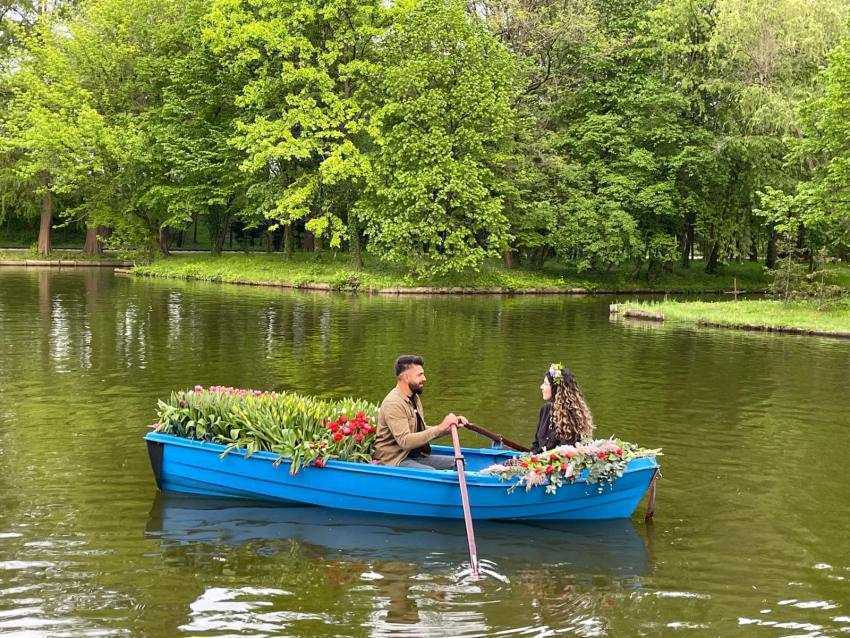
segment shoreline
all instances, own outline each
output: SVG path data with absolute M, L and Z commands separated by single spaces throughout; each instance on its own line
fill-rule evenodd
M 661 273 L 653 280 L 633 279 L 627 269 L 605 273 L 578 273 L 569 265 L 553 263 L 543 268 L 506 268 L 499 262 L 488 262 L 479 271 L 417 278 L 399 268 L 370 257 L 362 269 L 354 269 L 344 253 L 297 253 L 288 259 L 282 259 L 280 255 L 262 253 L 216 255 L 168 256 L 147 264 L 137 264 L 126 273 L 138 276 L 293 289 L 350 292 L 386 295 L 652 295 L 676 294 L 717 295 L 736 289 L 739 294 L 762 293 L 767 285 L 766 275 L 761 265 L 748 263 L 731 263 L 718 275 L 706 275 L 699 261 L 690 268 Z
M 196 281 L 237 285 L 332 292 L 342 292 L 387 295 L 429 295 L 433 296 L 464 295 L 570 295 L 578 296 L 638 294 L 645 295 L 715 295 L 729 292 L 724 290 L 649 289 L 603 289 L 544 287 L 537 288 L 471 287 L 441 286 L 414 286 L 366 287 L 348 288 L 324 282 L 296 282 L 252 280 L 213 280 L 187 275 L 161 275 L 137 270 L 139 268 L 115 267 L 115 274 L 123 276 L 131 276 L 165 280 Z M 737 291 L 741 294 L 764 294 L 764 289 L 753 291 Z
M 54 268 L 98 267 L 126 268 L 130 268 L 134 266 L 134 262 L 115 260 L 100 259 L 82 260 L 75 260 L 59 259 L 55 260 L 23 259 L 21 260 L 0 260 L 0 267 L 8 266 L 11 267 L 26 267 L 37 268 L 41 267 Z

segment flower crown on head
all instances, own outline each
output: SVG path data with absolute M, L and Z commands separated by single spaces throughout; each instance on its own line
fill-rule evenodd
M 549 368 L 548 373 L 552 380 L 555 385 L 557 385 L 562 382 L 563 378 L 563 365 L 558 362 L 554 363 L 551 363 Z

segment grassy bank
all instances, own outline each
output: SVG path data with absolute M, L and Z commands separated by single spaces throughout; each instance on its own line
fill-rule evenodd
M 850 337 L 850 299 L 845 299 L 821 308 L 817 302 L 811 301 L 784 302 L 776 300 L 748 300 L 713 302 L 683 301 L 633 302 L 618 305 L 618 314 L 637 318 L 662 320 L 666 323 L 674 323 L 756 330 Z
M 69 261 L 89 261 L 93 262 L 106 261 L 115 261 L 120 259 L 115 254 L 107 253 L 99 255 L 85 255 L 82 250 L 66 249 L 53 250 L 46 256 L 38 254 L 36 251 L 28 249 L 0 249 L 0 262 L 9 262 L 14 261 L 23 263 L 27 261 L 48 261 L 52 262 Z
M 538 270 L 518 268 L 508 269 L 497 263 L 489 263 L 479 272 L 444 277 L 412 278 L 402 270 L 370 258 L 362 270 L 352 269 L 347 255 L 302 253 L 285 260 L 280 254 L 245 253 L 214 256 L 207 254 L 174 255 L 160 259 L 148 265 L 137 265 L 132 271 L 140 275 L 222 282 L 276 285 L 300 287 L 317 285 L 346 290 L 374 290 L 408 288 L 436 288 L 468 291 L 613 292 L 663 291 L 692 292 L 710 292 L 731 289 L 735 280 L 739 289 L 760 290 L 766 286 L 766 279 L 760 264 L 745 263 L 728 265 L 720 275 L 705 275 L 701 263 L 695 263 L 689 270 L 679 269 L 650 280 L 644 278 L 632 279 L 627 271 L 618 271 L 606 274 L 579 274 L 568 267 L 553 264 Z

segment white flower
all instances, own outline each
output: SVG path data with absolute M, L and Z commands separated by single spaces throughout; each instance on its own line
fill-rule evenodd
M 481 473 L 486 474 L 499 474 L 507 471 L 509 469 L 505 466 L 500 464 L 495 464 L 481 470 Z

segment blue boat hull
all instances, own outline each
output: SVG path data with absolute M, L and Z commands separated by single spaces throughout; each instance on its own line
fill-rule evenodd
M 225 446 L 157 433 L 149 433 L 146 437 L 158 486 L 164 492 L 312 505 L 338 509 L 396 515 L 456 519 L 463 517 L 455 472 L 383 466 L 332 460 L 324 468 L 308 467 L 291 476 L 287 459 L 276 466 L 277 454 L 258 452 L 247 458 L 243 450 L 233 450 L 221 459 Z M 581 481 L 561 487 L 556 494 L 546 494 L 543 488 L 508 490 L 509 485 L 496 477 L 480 474 L 477 470 L 517 455 L 507 450 L 463 448 L 467 469 L 467 481 L 473 518 L 479 520 L 605 520 L 631 517 L 659 468 L 653 459 L 644 458 L 631 461 L 622 477 L 609 486 L 601 487 Z M 433 446 L 434 453 L 451 454 L 449 447 Z

